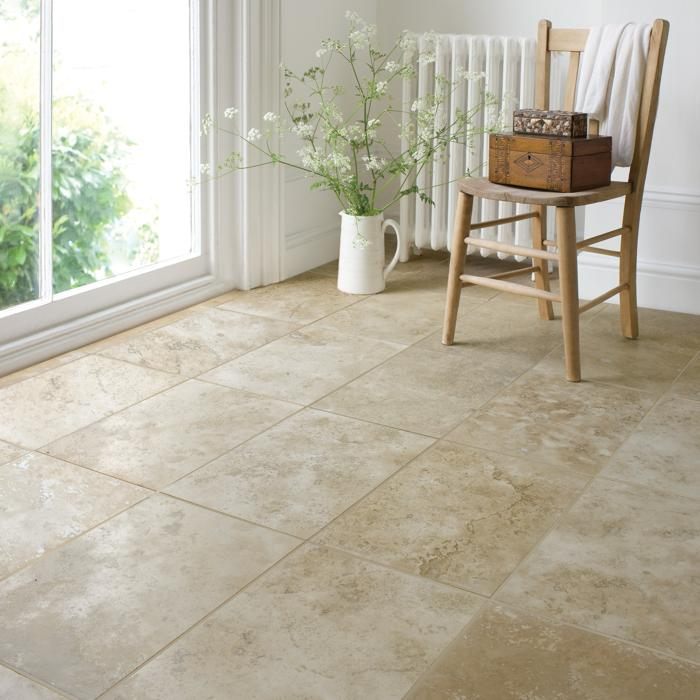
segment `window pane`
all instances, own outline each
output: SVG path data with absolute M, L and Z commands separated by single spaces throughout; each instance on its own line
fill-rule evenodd
M 53 169 L 53 233 L 54 291 L 59 292 L 157 262 L 173 259 L 193 253 L 191 198 L 186 185 L 191 173 L 190 136 L 190 52 L 189 3 L 185 0 L 54 0 Z
M 39 297 L 39 157 L 40 23 L 39 0 L 0 0 L 0 310 Z

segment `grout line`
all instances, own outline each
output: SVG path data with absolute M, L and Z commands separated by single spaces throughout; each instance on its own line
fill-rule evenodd
M 343 413 L 336 409 L 333 410 L 321 407 L 311 403 L 307 408 L 313 410 L 340 417 L 355 420 L 359 420 L 369 424 L 388 429 L 400 431 L 422 437 L 428 438 L 435 441 L 443 439 L 441 436 L 427 433 L 423 433 L 416 430 L 403 427 L 398 427 L 392 424 L 382 423 L 363 417 L 361 418 L 347 413 Z M 325 398 L 336 391 L 343 388 L 348 385 L 346 384 L 330 392 L 321 398 Z
M 694 496 L 689 496 L 668 491 L 660 487 L 651 486 L 638 482 L 631 481 L 603 473 L 610 463 L 614 456 L 639 428 L 642 421 L 640 422 L 627 439 L 613 452 L 611 456 L 605 459 L 603 465 L 595 473 L 585 472 L 575 466 L 571 466 L 561 461 L 549 461 L 548 457 L 537 455 L 536 459 L 541 460 L 547 467 L 556 467 L 587 479 L 601 479 L 618 483 L 663 496 L 677 497 L 687 501 L 695 502 L 699 499 Z M 451 444 L 462 448 L 467 447 L 473 450 L 481 451 L 490 454 L 506 457 L 510 459 L 521 459 L 526 462 L 532 463 L 536 460 L 531 455 L 510 453 L 500 449 L 490 447 L 486 448 L 472 444 L 459 442 L 448 436 L 436 439 L 442 443 Z
M 644 419 L 652 409 L 650 408 L 640 420 L 627 438 L 620 443 L 620 444 L 604 462 L 597 474 L 591 475 L 588 481 L 567 508 L 563 509 L 543 535 L 538 539 L 532 547 L 493 593 L 491 597 L 495 600 L 501 592 L 515 576 L 518 571 L 539 551 L 539 547 L 550 534 L 567 520 L 571 512 L 589 491 L 592 484 L 598 478 L 600 474 L 609 464 L 634 431 L 638 429 Z M 652 407 L 657 404 L 655 402 Z
M 82 538 L 89 533 L 143 502 L 153 495 L 153 493 L 146 493 L 139 499 L 110 514 L 84 530 L 58 544 L 43 551 L 41 555 L 26 562 L 17 569 L 13 570 L 9 573 L 0 577 L 0 584 L 2 584 L 14 576 L 36 565 L 43 560 L 45 556 L 53 553 L 63 548 L 67 545 L 77 540 Z
M 483 602 L 489 602 L 490 598 L 487 594 L 479 593 L 475 591 L 453 583 L 415 573 L 391 564 L 372 558 L 353 550 L 347 549 L 339 545 L 327 543 L 311 539 L 304 542 L 306 544 L 335 551 L 363 562 L 368 563 L 418 581 L 445 588 L 477 598 Z
M 166 387 L 135 402 L 110 412 L 83 426 L 79 427 L 49 441 L 37 447 L 27 450 L 48 454 L 45 450 L 54 443 L 76 434 L 83 430 L 92 427 L 108 418 L 115 416 L 129 409 L 179 386 L 190 380 L 189 378 L 182 378 L 182 380 Z M 135 365 L 111 358 L 105 358 L 111 361 L 133 366 Z M 152 370 L 149 368 L 141 368 L 150 371 L 159 371 L 164 374 L 168 374 L 158 370 Z M 171 375 L 168 376 L 176 377 L 180 375 Z
M 439 665 L 442 660 L 463 635 L 472 627 L 481 616 L 491 602 L 489 599 L 484 599 L 477 608 L 473 615 L 454 637 L 449 640 L 435 656 L 432 661 L 428 663 L 426 667 L 419 675 L 401 698 L 407 698 L 413 689 L 418 687 L 424 678 L 429 678 L 431 674 Z M 459 700 L 459 698 L 454 699 Z
M 626 646 L 692 666 L 700 669 L 700 663 L 651 647 L 647 646 L 626 638 L 609 635 L 600 631 L 566 621 L 560 620 L 520 606 L 495 600 L 485 600 L 480 606 L 473 616 L 457 634 L 454 638 L 450 640 L 429 665 L 421 674 L 403 697 L 406 698 L 413 689 L 418 687 L 425 678 L 429 678 L 432 672 L 438 668 L 445 657 L 481 616 L 487 608 L 505 608 L 536 619 L 549 625 L 577 630 L 592 636 Z
M 255 576 L 248 582 L 187 628 L 169 642 L 98 695 L 95 700 L 104 697 L 108 692 L 127 679 L 133 676 L 143 667 L 153 661 L 187 634 L 191 631 L 205 622 L 219 610 L 229 603 L 235 597 L 246 591 L 263 576 L 280 564 L 289 558 L 302 547 L 305 545 L 305 541 L 300 541 L 297 545 L 279 559 L 274 562 Z
M 437 441 L 433 439 L 433 441 L 417 453 L 410 459 L 366 492 L 360 497 L 327 522 L 306 539 L 306 541 L 312 541 L 316 542 L 318 537 L 334 523 L 340 519 L 360 502 L 364 500 L 400 473 L 406 469 L 415 461 L 421 457 L 433 447 Z
M 509 602 L 492 599 L 491 604 L 495 606 L 499 606 L 512 609 L 524 614 L 541 619 L 550 624 L 564 626 L 588 633 L 601 638 L 631 646 L 644 651 L 690 665 L 700 669 L 700 662 L 657 648 L 645 645 L 632 639 L 602 632 L 591 627 L 556 618 L 539 611 L 534 611 L 524 606 Z
M 532 455 L 505 451 L 497 448 L 479 446 L 472 444 L 459 442 L 449 437 L 449 435 L 438 440 L 441 442 L 486 453 L 506 457 L 510 459 L 520 459 L 527 463 L 533 464 L 538 460 L 542 461 L 545 466 L 552 468 L 558 468 L 565 471 L 588 479 L 596 477 L 598 474 L 593 474 L 586 472 L 564 463 L 561 460 L 557 461 L 549 461 L 545 458 L 537 454 L 534 458 Z
M 185 497 L 162 491 L 153 495 L 158 495 L 190 505 L 246 524 L 267 530 L 277 535 L 282 535 L 286 537 L 295 539 L 304 544 L 307 540 L 303 536 L 279 529 L 272 526 L 221 510 L 205 504 L 190 500 Z
M 5 668 L 21 677 L 26 679 L 36 684 L 53 692 L 59 697 L 63 697 L 69 700 L 78 700 L 77 697 L 42 680 L 25 671 L 24 671 L 1 659 L 0 660 L 0 666 Z M 8 698 L 8 700 L 13 700 L 13 698 Z M 18 697 L 16 700 L 21 700 Z
M 77 349 L 62 353 L 46 360 L 38 364 L 49 363 L 67 354 L 78 353 L 78 356 L 54 366 L 48 367 L 35 373 L 7 384 L 0 384 L 0 392 L 4 389 L 11 387 L 33 378 L 38 377 L 46 373 L 74 363 L 79 360 L 84 359 L 91 355 L 78 348 Z M 5 375 L 0 376 L 0 382 L 15 373 L 19 373 L 27 371 L 37 365 L 28 365 L 28 366 Z
M 46 452 L 42 449 L 34 451 L 35 454 L 43 455 L 55 460 L 64 462 L 73 466 L 93 473 L 105 478 L 114 480 L 125 486 L 144 490 L 151 495 L 157 493 L 157 489 L 137 482 L 130 481 L 123 477 L 117 476 L 109 472 L 101 471 L 95 467 L 83 465 L 70 458 L 56 455 Z

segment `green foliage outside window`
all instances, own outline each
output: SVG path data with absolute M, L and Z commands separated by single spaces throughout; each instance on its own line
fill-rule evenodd
M 142 214 L 132 221 L 124 218 L 132 209 L 122 162 L 132 144 L 112 126 L 103 110 L 79 97 L 57 100 L 53 105 L 53 176 L 52 199 L 53 268 L 54 292 L 59 292 L 105 278 L 111 274 L 110 259 L 115 251 L 130 262 L 145 264 L 156 261 L 159 255 L 157 220 L 143 222 Z M 0 22 L 20 23 L 16 37 L 24 36 L 24 45 L 11 38 L 0 44 L 0 309 L 38 297 L 39 272 L 39 155 L 40 129 L 38 115 L 38 36 L 32 36 L 32 28 L 38 27 L 38 0 L 0 0 Z
M 118 164 L 126 143 L 123 138 L 105 128 L 79 127 L 69 128 L 56 125 L 54 129 L 53 158 L 53 261 L 54 291 L 58 292 L 92 282 L 110 274 L 107 236 L 111 225 L 131 210 L 131 203 L 124 190 L 125 181 Z M 38 190 L 39 124 L 28 120 L 0 143 L 0 308 L 36 297 L 38 274 Z

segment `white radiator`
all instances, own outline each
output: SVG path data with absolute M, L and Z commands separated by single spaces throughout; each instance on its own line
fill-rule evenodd
M 417 97 L 432 92 L 436 73 L 454 80 L 458 69 L 486 73 L 485 81 L 469 81 L 456 91 L 448 107 L 451 122 L 457 109 L 472 109 L 483 101 L 483 91 L 487 90 L 497 98 L 499 105 L 493 108 L 508 113 L 510 108 L 534 106 L 535 40 L 526 38 L 460 35 L 438 35 L 436 62 L 427 64 L 416 63 L 416 75 L 403 81 L 402 107 L 405 120 L 411 118 L 410 106 Z M 432 187 L 433 206 L 423 202 L 414 195 L 403 197 L 400 206 L 400 221 L 403 235 L 401 261 L 408 260 L 411 249 L 449 249 L 458 189 L 453 181 L 469 170 L 475 176 L 488 174 L 488 133 L 475 137 L 471 149 L 461 144 L 452 144 L 446 158 L 441 155 L 419 175 L 418 185 L 422 188 Z M 530 224 L 528 220 L 475 231 L 471 234 L 493 240 L 531 246 Z M 473 222 L 505 217 L 526 211 L 528 206 L 474 199 Z M 552 63 L 551 106 L 555 109 L 563 100 L 567 63 L 563 56 L 554 53 Z M 483 126 L 485 115 L 480 111 L 475 126 Z M 494 251 L 480 250 L 483 256 L 495 255 Z M 423 40 L 421 36 L 418 40 L 419 51 Z M 498 257 L 505 258 L 506 254 L 498 253 Z

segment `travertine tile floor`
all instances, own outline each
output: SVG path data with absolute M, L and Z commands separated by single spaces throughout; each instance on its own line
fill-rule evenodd
M 0 380 L 0 699 L 9 700 L 80 698 L 191 700 L 377 699 L 470 700 L 690 700 L 700 697 L 700 317 L 643 310 L 639 341 L 619 338 L 615 306 L 602 306 L 583 317 L 584 382 L 575 386 L 562 380 L 560 323 L 538 321 L 535 303 L 476 288 L 464 290 L 456 345 L 444 349 L 439 341 L 446 274 L 445 256 L 429 255 L 400 266 L 387 292 L 367 299 L 337 293 L 332 264 L 274 287 L 225 295 Z

